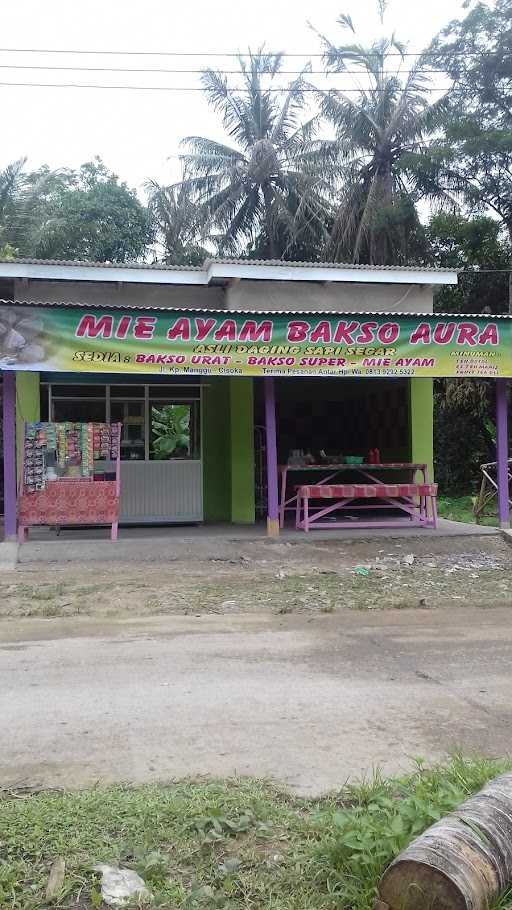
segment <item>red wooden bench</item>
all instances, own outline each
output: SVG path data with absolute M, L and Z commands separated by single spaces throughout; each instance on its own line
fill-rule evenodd
M 296 528 L 308 532 L 311 527 L 322 528 L 344 527 L 348 525 L 362 527 L 385 527 L 414 526 L 437 527 L 437 510 L 436 506 L 437 484 L 429 483 L 374 483 L 368 484 L 349 483 L 345 484 L 320 484 L 299 486 L 297 493 Z M 371 520 L 355 522 L 349 518 L 337 520 L 321 521 L 333 512 L 347 510 L 351 512 L 365 510 L 374 512 L 381 510 L 393 513 Z M 310 506 L 312 501 L 329 500 L 331 505 L 315 504 L 313 512 Z M 396 511 L 403 513 L 397 517 Z

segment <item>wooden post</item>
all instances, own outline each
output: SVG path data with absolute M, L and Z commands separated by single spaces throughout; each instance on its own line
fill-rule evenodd
M 3 393 L 3 454 L 4 462 L 3 466 L 4 484 L 4 537 L 6 541 L 16 539 L 17 524 L 16 467 L 16 374 L 12 371 L 3 371 L 2 375 Z
M 508 387 L 508 381 L 504 379 L 496 379 L 496 443 L 498 515 L 500 527 L 506 529 L 510 528 L 509 484 L 508 477 Z
M 266 445 L 267 473 L 267 498 L 268 502 L 267 517 L 267 535 L 274 537 L 279 536 L 279 513 L 277 446 L 275 392 L 274 379 L 270 377 L 264 379 Z

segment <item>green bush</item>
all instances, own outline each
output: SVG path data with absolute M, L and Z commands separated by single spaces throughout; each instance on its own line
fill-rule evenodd
M 435 477 L 443 494 L 454 496 L 476 492 L 481 480 L 480 463 L 495 461 L 495 432 L 493 420 L 494 408 L 494 384 L 484 380 L 464 379 L 438 379 L 434 386 L 434 433 Z

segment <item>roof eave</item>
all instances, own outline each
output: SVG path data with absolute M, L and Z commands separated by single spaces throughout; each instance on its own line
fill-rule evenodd
M 200 285 L 204 286 L 209 282 L 206 273 L 201 270 L 176 269 L 172 270 L 162 269 L 150 269 L 127 267 L 122 265 L 105 267 L 76 264 L 63 265 L 49 264 L 30 264 L 13 261 L 0 263 L 0 277 L 9 278 L 55 280 L 99 282 L 119 282 L 124 283 Z
M 339 317 L 344 319 L 351 318 L 390 318 L 402 320 L 458 320 L 462 322 L 468 320 L 480 320 L 490 322 L 499 321 L 512 321 L 512 314 L 457 313 L 435 312 L 408 312 L 392 310 L 379 310 L 375 311 L 318 309 L 308 310 L 299 310 L 243 309 L 224 309 L 186 305 L 175 307 L 165 307 L 137 302 L 125 304 L 119 312 L 123 313 L 129 310 L 155 312 L 167 317 L 175 315 L 189 314 L 193 317 L 198 314 L 207 316 L 218 315 L 229 320 L 236 316 L 243 316 L 252 319 L 256 317 L 309 317 L 334 319 Z M 117 308 L 107 301 L 93 303 L 76 301 L 24 300 L 0 299 L 0 306 L 38 308 L 100 310 L 113 311 Z
M 208 283 L 221 279 L 236 279 L 313 282 L 394 284 L 443 285 L 457 284 L 457 272 L 453 270 L 403 269 L 379 269 L 362 266 L 356 269 L 348 267 L 334 267 L 315 265 L 298 267 L 281 265 L 265 264 L 217 262 L 210 260 L 207 264 Z
M 226 283 L 234 279 L 292 282 L 302 282 L 396 284 L 432 286 L 457 284 L 457 272 L 453 270 L 442 270 L 407 267 L 392 267 L 315 264 L 256 263 L 248 261 L 225 261 L 207 260 L 203 267 L 189 268 L 127 265 L 41 262 L 25 262 L 13 260 L 0 262 L 0 278 L 31 279 L 117 283 L 204 286 L 215 283 Z

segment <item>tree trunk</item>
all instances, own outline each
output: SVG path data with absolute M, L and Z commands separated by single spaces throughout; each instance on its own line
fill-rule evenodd
M 509 265 L 508 284 L 508 311 L 512 316 L 512 260 Z M 512 244 L 512 223 L 507 223 L 508 232 L 509 236 L 510 243 Z
M 486 910 L 512 882 L 512 773 L 496 778 L 444 819 L 435 824 L 414 841 L 395 859 L 382 876 L 379 888 L 379 898 L 392 910 Z
M 262 186 L 263 191 L 265 212 L 265 226 L 267 237 L 269 253 L 269 259 L 277 259 L 275 241 L 273 231 L 273 227 L 271 214 L 272 198 L 271 192 L 268 186 Z

